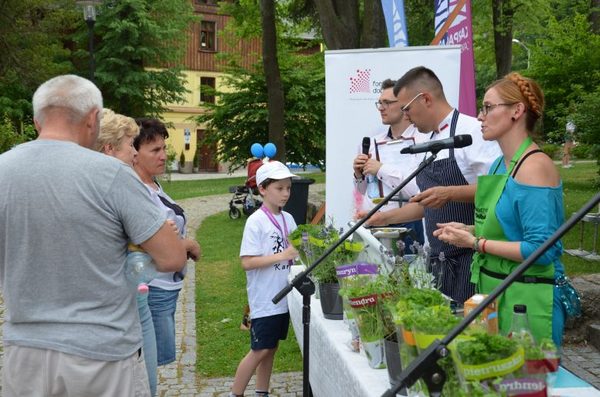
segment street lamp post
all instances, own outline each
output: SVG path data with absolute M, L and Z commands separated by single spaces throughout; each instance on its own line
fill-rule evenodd
M 96 19 L 96 6 L 103 2 L 100 0 L 80 0 L 75 3 L 81 5 L 83 9 L 84 18 L 88 27 L 88 31 L 89 43 L 88 42 L 90 61 L 90 73 L 89 77 L 92 82 L 94 81 L 95 69 L 94 44 L 94 37 L 93 32 Z
M 530 65 L 530 50 L 524 43 L 519 40 L 515 38 L 513 38 L 512 41 L 513 43 L 517 43 L 519 45 L 524 49 L 525 49 L 527 56 L 527 69 L 529 69 Z

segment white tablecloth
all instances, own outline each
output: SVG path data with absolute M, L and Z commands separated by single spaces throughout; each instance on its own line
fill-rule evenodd
M 320 303 L 313 295 L 311 301 L 310 346 L 310 383 L 315 397 L 326 397 L 339 396 L 350 397 L 381 396 L 390 386 L 386 369 L 373 369 L 369 367 L 366 357 L 350 350 L 349 344 L 351 336 L 347 326 L 342 320 L 328 320 L 323 317 Z M 296 337 L 301 350 L 303 349 L 302 297 L 295 288 L 288 296 L 288 303 L 291 319 Z M 292 275 L 299 273 L 301 266 L 292 266 Z
M 387 369 L 373 369 L 369 367 L 366 357 L 362 354 L 351 352 L 349 345 L 351 336 L 346 324 L 340 320 L 328 320 L 323 317 L 320 303 L 313 295 L 311 299 L 310 348 L 310 383 L 315 397 L 331 397 L 335 396 L 354 397 L 379 397 L 390 387 Z M 599 391 L 561 367 L 556 385 L 552 392 L 552 396 L 600 397 Z M 287 297 L 291 320 L 298 343 L 302 352 L 303 346 L 302 297 L 294 288 Z M 302 271 L 305 266 L 292 266 L 291 278 Z

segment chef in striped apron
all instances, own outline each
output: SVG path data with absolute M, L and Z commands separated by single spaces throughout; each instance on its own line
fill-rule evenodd
M 435 161 L 418 174 L 416 180 L 421 193 L 412 198 L 409 204 L 401 208 L 375 214 L 367 223 L 373 225 L 382 225 L 410 221 L 424 217 L 433 268 L 440 267 L 440 278 L 438 284 L 442 292 L 461 304 L 475 293 L 475 285 L 470 282 L 470 267 L 473 251 L 469 248 L 460 248 L 445 243 L 433 236 L 433 231 L 437 229 L 437 224 L 455 221 L 473 225 L 474 207 L 473 202 L 478 175 L 486 175 L 492 163 L 501 153 L 498 143 L 484 141 L 482 137 L 480 123 L 476 118 L 460 113 L 447 102 L 443 90 L 442 84 L 433 71 L 424 67 L 417 67 L 408 71 L 395 85 L 394 92 L 405 114 L 418 129 L 422 133 L 428 134 L 431 140 L 440 140 L 460 134 L 472 135 L 473 144 L 464 148 L 444 150 L 439 152 Z M 443 253 L 444 261 L 439 263 L 440 253 Z

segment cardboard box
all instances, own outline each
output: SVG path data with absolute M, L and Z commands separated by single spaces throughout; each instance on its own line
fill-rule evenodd
M 493 300 L 484 310 L 470 325 L 470 327 L 480 328 L 486 331 L 490 334 L 498 334 L 498 313 L 497 302 Z M 488 296 L 483 294 L 475 294 L 464 303 L 464 316 L 466 316 L 484 300 Z

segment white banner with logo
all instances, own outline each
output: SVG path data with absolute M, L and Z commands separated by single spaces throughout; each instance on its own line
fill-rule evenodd
M 434 71 L 442 83 L 447 100 L 454 107 L 458 107 L 460 74 L 460 46 L 430 46 L 357 50 L 325 51 L 326 95 L 326 215 L 328 224 L 331 220 L 335 226 L 347 229 L 347 222 L 351 220 L 354 214 L 354 189 L 352 164 L 364 136 L 371 136 L 378 132 L 387 130 L 387 126 L 382 125 L 380 116 L 375 104 L 380 94 L 381 82 L 388 78 L 397 79 L 413 67 L 424 66 Z

